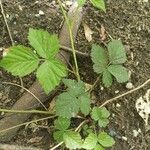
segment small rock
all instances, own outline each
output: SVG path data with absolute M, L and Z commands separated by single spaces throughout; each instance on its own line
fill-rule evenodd
M 128 137 L 123 136 L 122 135 L 122 139 L 125 141 L 129 140 L 126 138 Z
M 104 89 L 105 88 L 101 86 L 100 88 L 102 92 Z
M 41 10 L 39 10 L 39 15 L 44 15 L 45 13 Z
M 116 105 L 117 108 L 121 107 L 121 106 L 118 102 Z
M 116 89 L 115 94 L 119 93 L 119 90 L 117 90 Z
M 132 89 L 134 87 L 132 83 L 130 82 L 129 81 L 126 85 L 127 90 L 128 89 Z

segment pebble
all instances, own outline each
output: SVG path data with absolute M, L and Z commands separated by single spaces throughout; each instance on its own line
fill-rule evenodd
M 140 128 L 137 130 L 133 130 L 133 136 L 136 137 L 140 134 L 138 133 L 141 133 L 141 129 Z
M 121 107 L 121 106 L 118 102 L 116 105 L 117 108 Z
M 117 90 L 116 89 L 115 94 L 119 93 L 119 90 Z
M 129 140 L 126 138 L 128 137 L 123 136 L 122 135 L 122 139 L 125 141 Z
M 132 89 L 134 87 L 132 83 L 130 82 L 129 81 L 126 85 L 127 90 L 128 89 Z
M 39 15 L 44 15 L 45 13 L 41 10 L 39 10 Z

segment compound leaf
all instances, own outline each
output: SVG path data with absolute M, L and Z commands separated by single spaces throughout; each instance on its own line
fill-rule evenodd
M 76 132 L 72 131 L 68 131 L 64 133 L 63 138 L 67 148 L 72 149 L 80 149 L 82 146 L 82 142 L 80 134 Z
M 104 0 L 90 0 L 94 7 L 97 7 L 95 8 L 102 9 L 105 13 L 106 11 L 105 4 Z
M 94 44 L 92 45 L 91 58 L 94 63 L 93 68 L 95 72 L 99 74 L 106 70 L 108 62 L 107 54 L 105 50 L 101 47 L 98 45 Z
M 82 148 L 86 149 L 90 149 L 88 150 L 95 148 L 98 140 L 97 141 L 97 137 L 94 133 L 90 133 L 86 139 L 85 140 L 82 146 Z
M 80 96 L 79 96 L 78 100 L 79 98 L 79 103 L 81 111 L 85 116 L 89 114 L 90 110 L 90 94 L 89 96 L 86 92 L 85 94 L 83 94 Z
M 65 92 L 65 93 L 60 94 L 57 99 L 56 102 L 56 114 L 59 116 L 69 118 L 74 117 L 79 111 L 79 101 L 75 96 L 70 94 L 69 92 Z
M 127 69 L 121 65 L 110 65 L 108 68 L 108 70 L 116 79 L 119 83 L 122 83 L 128 81 L 129 78 L 128 75 Z
M 109 57 L 109 61 L 110 59 L 111 64 L 120 64 L 124 63 L 127 59 L 124 47 L 121 41 L 119 40 L 111 40 L 113 41 L 109 42 L 107 48 L 108 46 Z
M 58 53 L 59 49 L 59 41 L 57 36 L 55 35 L 50 35 L 48 32 L 41 29 L 34 29 L 30 28 L 29 31 L 28 39 L 30 43 L 30 44 L 36 51 L 41 57 L 49 59 L 52 58 Z
M 66 68 L 62 63 L 58 61 L 53 59 L 54 60 L 48 61 L 50 60 L 47 60 L 38 68 L 37 73 L 36 75 L 40 83 L 47 94 L 55 88 L 60 82 L 62 77 L 65 77 L 67 73 Z
M 65 130 L 69 128 L 70 124 L 70 119 L 61 117 L 58 117 L 57 121 L 56 119 L 54 123 L 56 129 L 63 130 Z
M 110 87 L 111 86 L 113 81 L 111 73 L 107 70 L 106 70 L 103 72 L 102 81 L 105 87 Z
M 24 46 L 18 45 L 20 46 L 15 46 L 11 47 L 9 52 L 0 62 L 0 66 L 7 70 L 7 71 L 12 73 L 12 75 L 17 76 L 23 77 L 24 76 L 29 74 L 35 70 L 38 66 L 39 62 L 38 56 L 29 48 Z
M 115 143 L 114 139 L 105 132 L 101 132 L 98 136 L 98 141 L 102 146 L 106 147 L 110 147 L 114 145 Z

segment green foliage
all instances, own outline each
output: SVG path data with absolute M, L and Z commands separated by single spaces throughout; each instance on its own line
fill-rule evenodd
M 94 149 L 95 150 L 106 150 L 100 145 L 98 143 Z
M 81 7 L 86 3 L 86 0 L 77 0 L 78 6 Z
M 29 48 L 24 46 L 18 45 L 19 46 L 10 47 L 9 53 L 0 61 L 0 66 L 7 70 L 8 71 L 12 73 L 12 75 L 17 76 L 23 77 L 24 76 L 31 73 L 32 72 L 37 68 L 39 63 L 39 59 L 37 55 Z
M 54 123 L 56 129 L 61 130 L 65 130 L 69 128 L 70 124 L 70 119 L 66 118 L 58 117 L 57 121 L 56 119 Z
M 37 69 L 37 71 L 36 75 L 40 83 L 47 94 L 55 88 L 60 82 L 62 77 L 65 77 L 67 74 L 67 70 L 65 65 L 56 58 L 56 54 L 58 53 L 59 49 L 59 41 L 56 35 L 51 35 L 46 31 L 39 29 L 39 30 L 30 28 L 29 31 L 28 39 L 30 43 L 30 44 L 35 50 L 37 54 L 34 53 L 34 51 L 27 47 L 22 46 L 20 45 L 11 47 L 9 52 L 0 62 L 0 66 L 2 67 L 13 74 L 13 75 L 22 77 L 29 74 L 35 70 Z M 38 68 L 39 63 L 40 64 L 42 65 Z M 41 58 L 43 63 L 40 62 Z
M 68 86 L 67 92 L 65 92 L 59 95 L 56 101 L 56 114 L 59 116 L 70 118 L 76 116 L 80 109 L 84 115 L 88 115 L 90 110 L 90 98 L 89 94 L 85 92 L 85 87 L 83 82 L 81 81 L 69 80 L 71 79 L 67 80 L 66 79 L 62 81 Z
M 106 11 L 105 4 L 104 0 L 90 0 L 90 1 L 93 5 L 95 7 L 104 11 L 105 13 Z
M 98 136 L 98 140 L 101 145 L 105 147 L 110 147 L 114 145 L 115 143 L 114 139 L 111 137 L 105 132 L 101 132 Z
M 122 66 L 123 63 L 127 60 L 125 51 L 124 46 L 123 46 L 121 41 L 119 40 L 111 40 L 113 41 L 109 42 L 107 48 L 108 48 L 108 52 L 103 48 L 97 45 L 93 44 L 91 54 L 91 58 L 93 62 L 94 63 L 93 68 L 96 73 L 101 74 L 102 72 L 102 81 L 105 87 L 109 87 L 111 86 L 113 81 L 112 76 L 114 76 L 119 83 L 122 83 L 128 81 L 128 73 L 125 67 Z
M 53 135 L 54 139 L 58 142 L 64 141 L 63 140 L 63 134 L 66 132 L 70 125 L 70 119 L 66 118 L 58 117 L 57 121 L 56 119 L 54 123 L 55 129 L 58 130 L 54 132 Z
M 80 149 L 82 146 L 82 142 L 80 134 L 76 132 L 72 131 L 68 131 L 64 133 L 63 138 L 64 141 L 67 148 L 72 149 Z
M 83 144 L 82 147 L 82 148 L 86 149 L 90 149 L 88 150 L 95 148 L 97 143 L 97 135 L 93 134 L 95 133 L 90 133 L 86 139 L 85 139 Z
M 110 115 L 109 111 L 104 107 L 101 108 L 95 107 L 92 109 L 91 116 L 91 118 L 96 121 L 98 121 L 99 126 L 102 127 L 106 127 L 109 122 L 108 118 Z

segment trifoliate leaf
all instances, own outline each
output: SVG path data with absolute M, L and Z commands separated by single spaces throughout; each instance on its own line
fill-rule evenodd
M 95 150 L 106 150 L 100 145 L 98 143 L 94 149 Z
M 65 77 L 67 74 L 66 67 L 60 62 L 56 60 L 53 60 L 49 61 L 47 60 L 38 68 L 37 73 L 36 75 L 40 83 L 47 94 L 51 91 L 58 85 L 59 85 L 60 82 L 62 77 Z
M 77 0 L 78 6 L 81 7 L 85 4 L 86 0 Z
M 38 66 L 39 62 L 39 60 L 36 54 L 34 54 L 34 53 L 30 48 L 19 45 L 20 46 L 17 46 L 11 47 L 9 52 L 0 62 L 0 66 L 7 70 L 7 71 L 12 73 L 12 75 L 19 76 L 21 77 L 29 74 L 35 70 Z
M 70 124 L 70 119 L 61 117 L 58 117 L 57 121 L 56 119 L 54 123 L 56 129 L 63 130 L 65 130 L 69 128 Z
M 64 131 L 55 131 L 53 134 L 53 138 L 58 142 L 62 142 L 63 141 L 63 137 Z
M 108 70 L 106 70 L 103 72 L 102 81 L 105 87 L 110 87 L 111 86 L 113 81 L 112 76 Z
M 90 0 L 94 7 L 97 7 L 95 8 L 102 9 L 105 13 L 106 11 L 105 4 L 104 0 Z
M 114 139 L 105 132 L 101 132 L 98 136 L 98 141 L 102 146 L 106 147 L 110 147 L 114 145 L 115 143 Z
M 80 134 L 76 132 L 72 131 L 69 131 L 65 132 L 63 136 L 64 142 L 67 148 L 72 149 L 80 149 L 82 146 L 82 142 Z
M 106 51 L 101 47 L 98 45 L 94 44 L 92 45 L 91 58 L 94 63 L 93 68 L 95 72 L 99 74 L 106 70 L 108 64 L 108 60 Z
M 126 68 L 121 65 L 110 65 L 108 68 L 108 70 L 116 79 L 119 83 L 122 83 L 128 81 L 129 78 L 128 73 Z
M 102 127 L 106 127 L 108 125 L 109 121 L 107 118 L 101 118 L 98 122 L 99 126 Z
M 86 92 L 85 94 L 83 94 L 80 96 L 79 96 L 78 100 L 79 98 L 79 103 L 81 111 L 85 116 L 89 114 L 90 110 L 90 94 L 89 96 Z
M 75 96 L 70 94 L 69 92 L 65 92 L 65 93 L 60 94 L 57 99 L 56 102 L 56 114 L 59 116 L 69 118 L 74 117 L 79 111 L 79 101 Z
M 97 137 L 94 133 L 90 133 L 86 139 L 85 140 L 82 146 L 82 148 L 86 149 L 90 149 L 88 150 L 95 148 L 98 140 L 97 141 Z
M 85 93 L 85 85 L 83 81 L 78 81 L 78 82 L 74 80 L 68 79 L 63 79 L 64 84 L 69 88 L 66 90 L 70 92 L 77 97 L 82 94 Z
M 49 59 L 52 58 L 58 53 L 59 49 L 59 41 L 57 36 L 55 35 L 50 35 L 48 32 L 41 29 L 39 30 L 30 28 L 29 31 L 28 39 L 30 43 L 30 44 L 37 52 L 41 57 Z
M 98 107 L 94 107 L 92 110 L 91 116 L 93 120 L 94 119 L 96 121 L 100 120 L 104 118 L 108 118 L 110 114 L 108 110 L 104 107 L 100 108 Z
M 120 64 L 124 63 L 127 59 L 124 46 L 123 45 L 121 41 L 119 40 L 111 40 L 113 41 L 109 42 L 107 48 L 108 46 L 109 55 L 109 59 L 112 65 L 113 64 Z

